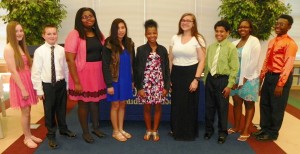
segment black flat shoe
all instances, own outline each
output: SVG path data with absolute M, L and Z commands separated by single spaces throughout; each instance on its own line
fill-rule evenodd
M 204 139 L 207 140 L 209 140 L 213 134 L 214 133 L 205 133 L 204 135 Z
M 276 138 L 271 136 L 265 133 L 264 133 L 262 134 L 261 134 L 257 136 L 256 135 L 256 140 L 259 141 L 273 141 L 278 139 Z
M 90 134 L 82 134 L 82 139 L 83 137 L 84 141 L 91 144 L 92 143 L 94 143 L 94 140 Z
M 259 130 L 259 131 L 251 133 L 252 136 L 256 136 L 255 137 L 260 135 L 264 133 L 263 130 Z
M 76 134 L 69 130 L 62 132 L 59 133 L 62 135 L 66 136 L 70 138 L 75 138 L 76 136 Z
M 51 149 L 57 149 L 58 147 L 58 145 L 55 138 L 51 139 L 48 139 L 48 144 Z
M 98 129 L 97 130 L 93 130 L 92 133 L 97 136 L 97 137 L 102 138 L 106 136 L 107 135 Z
M 174 135 L 173 131 L 169 131 L 168 134 L 169 136 L 173 137 Z
M 226 139 L 226 136 L 219 136 L 218 139 L 218 143 L 221 144 L 225 143 Z

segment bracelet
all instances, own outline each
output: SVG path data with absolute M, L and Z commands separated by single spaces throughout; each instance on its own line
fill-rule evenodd
M 199 82 L 201 78 L 199 77 L 194 77 L 195 80 Z

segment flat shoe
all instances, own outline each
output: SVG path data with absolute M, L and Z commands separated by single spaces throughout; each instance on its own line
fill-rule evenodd
M 131 134 L 128 133 L 123 130 L 119 132 L 121 133 L 121 134 L 128 139 L 130 139 L 132 137 Z
M 230 128 L 227 130 L 228 134 L 232 134 L 236 133 L 235 129 L 234 131 L 233 128 Z
M 145 135 L 144 136 L 144 140 L 149 141 L 151 137 L 152 133 L 151 131 L 146 131 Z
M 157 142 L 158 140 L 159 142 L 160 138 L 158 131 L 152 133 L 153 137 L 153 141 Z
M 226 139 L 226 136 L 219 136 L 218 139 L 218 144 L 222 144 L 225 143 Z
M 82 134 L 82 138 L 83 138 L 85 142 L 89 143 L 93 143 L 94 141 L 93 137 L 89 134 Z
M 48 139 L 48 146 L 52 149 L 57 149 L 59 147 L 57 143 L 55 138 L 52 138 Z
M 173 131 L 169 131 L 168 134 L 169 136 L 173 137 L 174 135 Z
M 124 136 L 122 136 L 124 135 L 119 132 L 114 132 L 112 135 L 112 137 L 121 142 L 123 142 L 127 141 L 127 138 Z
M 37 144 L 30 138 L 24 140 L 24 144 L 29 148 L 36 148 L 37 146 Z
M 32 135 L 30 138 L 35 142 L 37 143 L 41 143 L 42 141 L 43 140 Z
M 68 130 L 64 132 L 60 132 L 60 134 L 66 136 L 70 138 L 75 138 L 76 136 L 76 134 L 69 130 Z
M 263 130 L 259 130 L 259 131 L 251 133 L 252 136 L 256 136 L 255 137 L 260 135 L 264 133 L 264 131 Z
M 246 140 L 250 137 L 250 133 L 249 135 L 240 135 L 237 140 L 240 141 L 248 141 Z
M 93 130 L 92 133 L 97 136 L 97 137 L 102 138 L 106 136 L 106 134 L 99 130 Z

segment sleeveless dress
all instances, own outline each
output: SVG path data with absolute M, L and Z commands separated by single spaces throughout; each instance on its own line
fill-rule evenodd
M 122 101 L 130 99 L 133 99 L 132 77 L 132 71 L 130 57 L 130 53 L 126 50 L 128 49 L 124 49 L 122 53 L 120 54 L 119 75 L 118 80 L 117 82 L 113 82 L 112 85 L 114 89 L 114 95 L 111 95 L 107 94 L 107 101 L 109 102 L 118 101 Z
M 230 96 L 231 95 L 232 96 L 237 95 L 243 99 L 247 101 L 252 101 L 257 102 L 258 98 L 259 82 L 259 78 L 256 78 L 252 80 L 247 80 L 244 84 L 241 89 L 231 90 Z M 239 63 L 241 63 L 241 57 L 243 48 L 241 47 L 242 48 L 238 48 L 238 51 Z M 236 80 L 236 83 L 239 83 L 240 71 L 241 68 L 240 67 Z
M 26 100 L 23 99 L 21 91 L 12 77 L 10 77 L 10 106 L 17 109 L 33 105 L 33 104 L 37 104 L 38 101 L 36 92 L 33 88 L 33 85 L 31 81 L 31 71 L 28 64 L 28 60 L 26 56 L 22 54 L 22 58 L 24 63 L 24 69 L 20 70 L 18 70 L 18 73 L 23 84 L 27 91 L 29 95 L 29 98 Z
M 145 92 L 146 96 L 147 97 L 142 97 L 138 96 L 138 101 L 145 104 L 160 104 L 164 102 L 165 102 L 166 98 L 162 96 L 164 85 L 162 73 L 161 64 L 161 59 L 159 55 L 154 52 L 153 52 L 151 53 L 150 53 L 147 59 L 146 65 L 144 73 L 144 79 L 143 84 L 144 82 L 143 88 Z

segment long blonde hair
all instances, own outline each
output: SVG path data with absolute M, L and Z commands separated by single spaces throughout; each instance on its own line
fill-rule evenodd
M 8 23 L 7 28 L 7 43 L 11 43 L 10 44 L 14 51 L 14 56 L 16 67 L 17 70 L 24 69 L 24 63 L 22 57 L 20 49 L 19 51 L 19 46 L 20 46 L 26 56 L 27 57 L 29 66 L 31 67 L 32 64 L 32 60 L 30 56 L 26 45 L 25 38 L 25 33 L 21 41 L 18 41 L 16 37 L 16 26 L 21 24 L 15 21 L 12 21 Z

